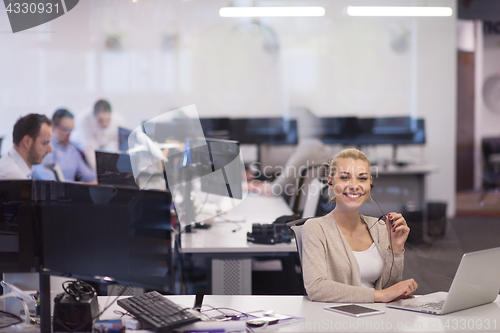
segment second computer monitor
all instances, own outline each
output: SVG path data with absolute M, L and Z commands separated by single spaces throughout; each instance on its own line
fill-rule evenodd
M 231 138 L 243 144 L 259 144 L 282 145 L 297 144 L 298 142 L 297 120 L 281 118 L 277 117 L 278 118 L 241 118 L 231 119 Z

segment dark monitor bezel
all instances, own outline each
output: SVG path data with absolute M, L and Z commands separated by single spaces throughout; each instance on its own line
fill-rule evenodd
M 322 117 L 321 121 L 323 128 L 319 130 L 319 138 L 323 143 L 328 144 L 357 145 L 357 146 L 372 145 L 422 145 L 426 144 L 425 120 L 422 118 L 415 118 L 404 116 L 402 117 L 387 117 L 365 118 L 343 117 Z M 405 133 L 389 133 L 383 134 L 377 133 L 373 133 L 373 128 L 375 123 L 380 120 L 395 120 L 399 119 L 410 122 L 410 128 L 416 121 L 416 131 L 409 131 Z M 329 127 L 329 123 L 337 123 L 338 130 L 332 135 L 328 135 L 324 128 Z
M 241 144 L 256 144 L 279 145 L 294 145 L 298 144 L 298 129 L 297 120 L 280 117 L 275 117 L 263 118 L 231 118 L 231 139 L 238 141 Z M 274 134 L 263 134 L 266 129 L 269 130 L 275 129 L 276 133 Z M 247 132 L 256 127 L 262 134 L 256 133 L 249 133 Z M 290 127 L 288 131 L 281 131 L 284 127 L 286 121 Z M 253 122 L 256 126 L 251 126 Z
M 99 253 L 99 260 L 110 262 L 118 260 L 117 248 L 112 246 L 113 242 L 130 247 L 135 238 L 153 237 L 161 240 L 169 234 L 172 229 L 170 217 L 170 209 L 172 198 L 169 192 L 150 190 L 136 190 L 128 188 L 118 188 L 118 193 L 108 204 L 100 205 L 88 201 L 90 197 L 88 193 L 91 188 L 110 187 L 106 186 L 81 184 L 69 184 L 72 188 L 69 192 L 75 193 L 75 202 L 62 202 L 60 207 L 53 203 L 41 202 L 39 208 L 41 255 L 40 263 L 44 274 L 69 277 L 105 283 L 114 283 L 166 291 L 171 293 L 173 276 L 166 278 L 163 283 L 123 274 L 115 270 L 114 274 L 102 269 L 104 265 L 100 264 L 101 268 L 92 271 L 87 260 L 82 261 L 72 260 L 77 256 L 74 249 L 55 251 L 48 248 L 53 244 L 57 244 L 56 240 L 62 233 L 55 235 L 52 229 L 57 225 L 65 223 L 66 218 L 73 228 L 77 222 L 81 224 L 77 228 L 83 230 L 92 225 L 97 226 L 96 230 L 90 230 L 86 233 L 72 233 L 72 237 L 85 237 L 93 234 L 96 239 L 89 240 L 89 244 L 96 244 L 96 240 L 104 240 L 97 245 L 103 252 Z M 152 196 L 156 197 L 155 202 L 165 199 L 164 207 L 157 208 L 164 210 L 165 218 L 161 226 L 145 216 L 137 225 L 137 213 L 132 209 L 142 200 L 142 205 L 137 207 L 138 211 L 143 211 Z M 88 254 L 81 251 L 81 244 L 87 240 L 76 238 L 72 241 L 80 247 L 76 250 L 80 256 L 88 256 L 89 260 L 96 257 L 94 249 L 89 248 Z M 92 221 L 92 213 L 96 211 L 104 211 L 109 208 L 110 212 L 99 221 Z M 159 257 L 168 258 L 168 263 L 163 263 L 171 266 L 172 260 L 171 246 L 168 246 L 168 253 L 153 254 Z M 71 219 L 64 216 L 58 212 L 67 212 L 72 210 L 80 212 Z M 107 228 L 102 224 L 109 223 L 114 219 L 115 225 L 121 225 L 120 229 Z M 130 252 L 122 253 L 122 262 L 126 257 Z M 128 219 L 125 221 L 119 219 L 124 216 Z M 173 243 L 173 237 L 168 237 Z M 57 252 L 61 257 L 55 257 Z M 61 218 L 58 222 L 53 220 Z M 52 217 L 51 221 L 46 220 Z

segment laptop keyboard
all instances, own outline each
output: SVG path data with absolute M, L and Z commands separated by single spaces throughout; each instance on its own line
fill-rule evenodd
M 441 310 L 443 306 L 445 301 L 443 300 L 444 301 L 433 302 L 420 305 L 417 307 L 428 309 L 437 310 Z

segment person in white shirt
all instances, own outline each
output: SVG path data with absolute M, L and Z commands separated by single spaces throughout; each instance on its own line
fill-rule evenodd
M 42 180 L 53 180 L 73 182 L 77 179 L 87 184 L 93 184 L 97 185 L 96 174 L 88 166 L 84 160 L 81 153 L 77 150 L 76 146 L 71 143 L 69 139 L 74 126 L 74 117 L 72 113 L 65 109 L 59 109 L 54 112 L 52 119 L 53 127 L 53 132 L 51 144 L 52 152 L 45 157 L 42 163 L 34 167 L 33 179 Z M 60 167 L 60 174 L 55 171 L 56 166 Z
M 87 113 L 77 119 L 74 130 L 71 136 L 71 140 L 84 152 L 86 160 L 90 167 L 95 171 L 96 167 L 95 150 L 117 151 L 119 146 L 118 135 L 118 127 L 122 127 L 124 122 L 122 117 L 116 114 L 112 113 L 110 103 L 105 100 L 99 100 L 94 104 L 93 112 Z
M 11 150 L 0 159 L 0 179 L 32 179 L 33 165 L 40 164 L 46 155 L 52 151 L 50 143 L 52 133 L 51 122 L 45 115 L 35 114 L 29 114 L 19 119 L 14 126 L 13 133 L 13 146 Z

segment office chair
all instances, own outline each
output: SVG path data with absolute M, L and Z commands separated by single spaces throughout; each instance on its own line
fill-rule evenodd
M 296 242 L 297 252 L 298 252 L 301 266 L 300 265 L 301 275 L 302 278 L 302 229 L 301 231 L 303 224 L 310 218 L 305 218 L 297 220 L 287 223 L 287 226 L 291 229 L 294 234 Z M 307 296 L 307 294 L 304 287 L 304 295 Z
M 300 260 L 302 261 L 302 240 L 301 229 L 303 225 L 309 218 L 305 218 L 293 221 L 287 223 L 287 226 L 291 229 L 294 234 L 295 239 L 296 241 L 297 251 L 299 255 Z
M 500 186 L 500 137 L 492 137 L 488 138 L 483 138 L 482 141 L 483 169 L 483 191 L 480 197 L 480 202 L 482 207 L 484 204 L 484 200 L 488 194 L 488 190 L 493 188 L 497 191 Z
M 309 166 L 308 168 L 302 168 L 300 171 L 299 177 L 296 182 L 295 194 L 290 203 L 290 207 L 291 207 L 294 214 L 299 214 L 303 211 L 304 207 L 307 197 L 307 192 L 309 183 L 315 178 L 317 178 L 321 181 L 326 181 L 328 174 L 329 166 L 325 162 L 325 164 Z

